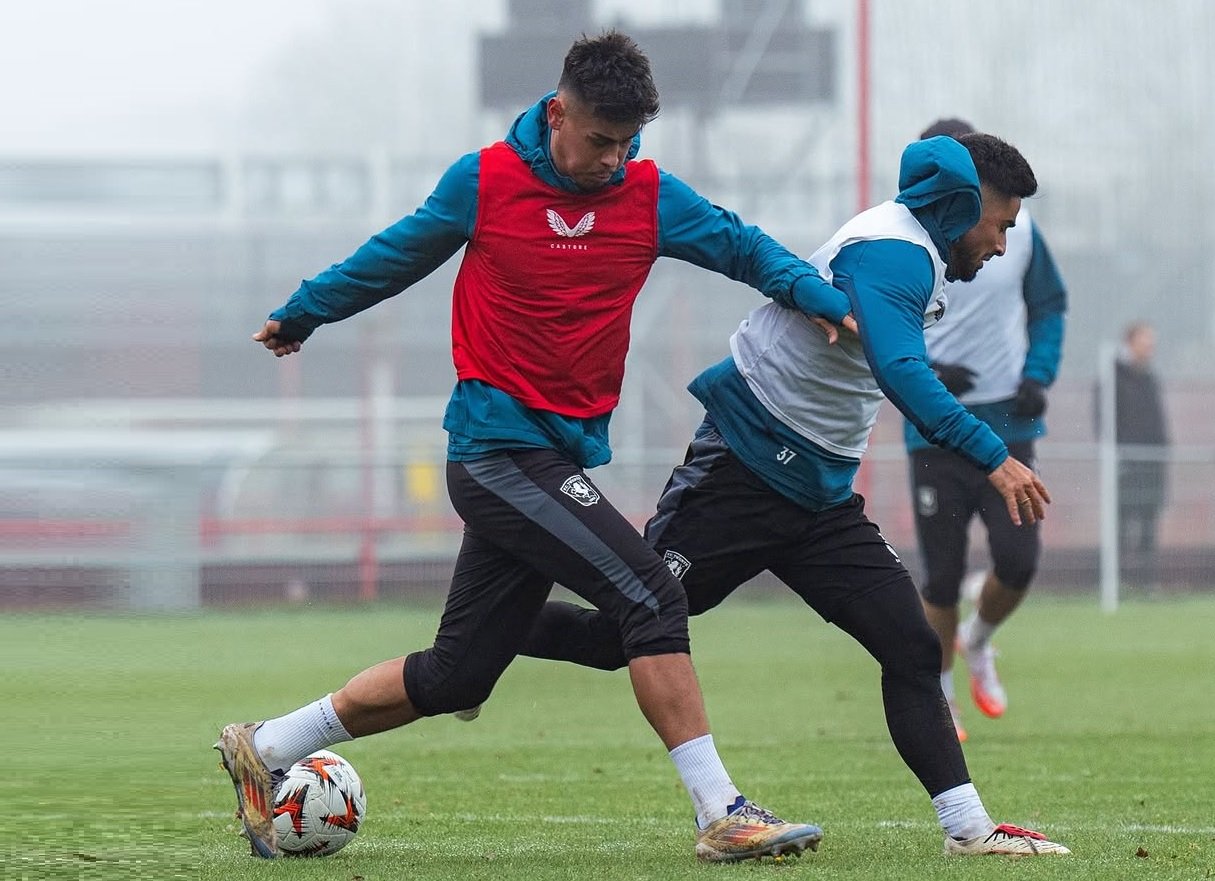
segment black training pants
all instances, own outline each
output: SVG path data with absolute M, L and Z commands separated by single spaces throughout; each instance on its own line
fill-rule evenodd
M 1027 590 L 1036 572 L 1041 552 L 1040 523 L 1015 525 L 1009 516 L 1006 503 L 981 470 L 951 451 L 938 448 L 915 450 L 911 456 L 911 477 L 916 529 L 925 569 L 922 590 L 924 599 L 935 606 L 949 607 L 958 605 L 961 583 L 966 571 L 970 522 L 977 513 L 986 527 L 993 574 L 1005 587 L 1020 591 Z M 1028 441 L 1009 445 L 1011 455 L 1033 468 L 1035 464 L 1034 444 Z
M 464 537 L 434 646 L 409 656 L 405 666 L 405 685 L 412 704 L 425 716 L 467 709 L 484 701 L 505 669 L 517 654 L 557 580 L 600 610 L 616 626 L 617 642 L 627 657 L 689 652 L 686 599 L 678 581 L 633 527 L 597 490 L 585 473 L 570 460 L 552 450 L 507 451 L 476 460 L 447 463 L 448 488 L 454 507 L 465 522 Z

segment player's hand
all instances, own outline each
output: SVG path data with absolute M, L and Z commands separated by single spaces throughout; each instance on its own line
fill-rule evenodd
M 948 391 L 955 396 L 959 396 L 973 389 L 975 385 L 976 372 L 963 365 L 953 364 L 935 363 L 931 365 L 938 378 Z
M 1013 409 L 1015 415 L 1027 418 L 1035 418 L 1043 414 L 1047 405 L 1047 399 L 1044 385 L 1034 380 L 1025 377 L 1020 384 L 1014 400 Z
M 1047 489 L 1031 468 L 1010 456 L 988 475 L 989 480 L 1005 501 L 1012 522 L 1016 525 L 1030 525 L 1045 518 L 1045 506 L 1052 501 Z
M 859 334 L 858 326 L 852 314 L 846 314 L 838 326 L 824 318 L 816 316 L 811 317 L 811 321 L 821 329 L 826 337 L 829 345 L 835 344 L 838 340 L 841 327 L 855 336 Z
M 300 351 L 302 345 L 301 341 L 284 339 L 278 336 L 281 328 L 280 322 L 272 319 L 266 321 L 263 327 L 251 337 L 253 341 L 261 343 L 265 348 L 273 352 L 277 358 Z

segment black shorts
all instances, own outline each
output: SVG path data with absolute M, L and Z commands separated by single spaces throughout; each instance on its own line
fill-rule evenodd
M 1042 551 L 1039 524 L 1016 526 L 1009 516 L 1005 502 L 988 480 L 984 472 L 951 451 L 931 448 L 914 451 L 911 456 L 911 487 L 917 535 L 925 569 L 921 593 L 930 604 L 944 607 L 957 605 L 968 556 L 968 534 L 972 518 L 977 513 L 986 527 L 993 573 L 1006 587 L 1022 591 L 1030 585 Z M 1029 441 L 1009 445 L 1011 455 L 1032 468 L 1036 465 L 1034 443 Z
M 449 496 L 465 524 L 464 537 L 434 647 L 409 656 L 405 671 L 406 689 L 415 707 L 426 716 L 467 708 L 483 701 L 504 669 L 518 653 L 555 581 L 560 583 L 618 622 L 627 657 L 689 652 L 686 598 L 677 580 L 627 519 L 605 499 L 582 469 L 555 451 L 537 449 L 504 452 L 472 461 L 447 463 Z
M 898 585 L 916 596 L 905 566 L 874 524 L 865 517 L 863 497 L 855 495 L 839 506 L 813 513 L 779 494 L 736 458 L 715 430 L 702 428 L 690 447 L 685 463 L 674 470 L 660 500 L 656 513 L 646 526 L 646 537 L 682 582 L 693 616 L 716 606 L 740 585 L 768 569 L 825 619 L 836 623 L 853 601 L 885 586 Z

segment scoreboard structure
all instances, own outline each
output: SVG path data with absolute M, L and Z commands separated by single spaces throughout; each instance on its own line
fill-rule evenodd
M 684 108 L 706 115 L 735 106 L 820 104 L 833 102 L 837 89 L 837 35 L 833 30 L 807 25 L 803 0 L 723 0 L 721 17 L 716 23 L 624 28 L 649 56 L 663 106 Z M 593 21 L 590 0 L 509 0 L 507 28 L 501 33 L 480 35 L 477 55 L 479 98 L 484 108 L 516 109 L 555 87 L 561 71 L 561 62 L 571 43 L 583 34 L 591 35 L 610 25 Z

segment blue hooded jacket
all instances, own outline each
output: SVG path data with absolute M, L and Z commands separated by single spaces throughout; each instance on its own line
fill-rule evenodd
M 284 334 L 303 341 L 321 324 L 342 320 L 402 291 L 447 261 L 475 234 L 480 160 L 480 150 L 462 156 L 449 167 L 421 208 L 374 236 L 347 259 L 303 283 L 286 303 L 268 316 L 281 322 Z M 658 254 L 690 262 L 751 286 L 781 304 L 839 320 L 848 306 L 813 268 L 754 226 L 708 201 L 676 177 L 660 169 L 658 203 Z M 528 408 L 484 381 L 458 381 L 443 420 L 449 433 L 448 458 L 455 460 L 476 459 L 497 450 L 535 447 L 559 450 L 585 468 L 609 462 L 608 425 L 610 414 L 583 419 Z M 547 107 L 553 91 L 515 119 L 505 140 L 546 184 L 577 192 L 577 185 L 557 171 L 551 157 Z M 631 160 L 641 148 L 639 132 L 627 154 Z M 623 166 L 612 183 L 619 183 L 627 172 Z
M 893 237 L 858 241 L 844 246 L 831 258 L 832 285 L 844 297 L 857 320 L 866 361 L 882 393 L 938 445 L 954 450 L 988 473 L 1009 455 L 1006 446 L 987 426 L 966 411 L 942 385 L 928 364 L 923 333 L 924 316 L 937 289 L 932 256 L 919 244 Z M 704 403 L 711 419 L 736 455 L 774 489 L 809 510 L 822 510 L 848 501 L 860 460 L 828 452 L 775 417 L 760 403 L 730 357 L 702 373 L 688 388 Z M 982 212 L 978 177 L 966 148 L 950 138 L 936 138 L 911 144 L 903 152 L 898 202 L 905 204 L 930 237 L 942 260 L 948 261 L 950 246 L 977 222 Z M 796 454 L 779 460 L 770 454 L 774 443 Z M 767 394 L 797 394 L 796 389 L 767 389 Z

